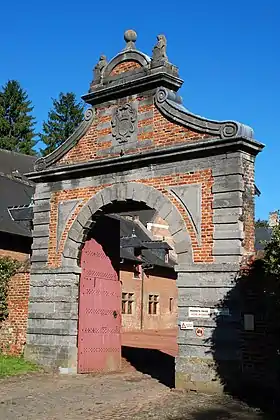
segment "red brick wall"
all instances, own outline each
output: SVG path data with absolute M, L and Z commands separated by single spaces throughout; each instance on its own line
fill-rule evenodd
M 0 257 L 9 257 L 16 260 L 23 262 L 27 260 L 29 258 L 30 254 L 25 253 L 21 252 L 19 252 L 11 250 L 6 250 L 0 249 Z
M 9 280 L 8 305 L 9 314 L 6 320 L 2 321 L 0 324 L 0 348 L 4 353 L 20 355 L 23 351 L 23 349 L 26 339 L 26 335 L 28 311 L 29 283 L 30 276 L 29 272 L 19 272 Z
M 143 119 L 138 121 L 138 129 L 148 125 L 152 125 L 152 131 L 142 133 L 138 135 L 139 147 L 126 152 L 127 154 L 132 153 L 136 153 L 160 147 L 171 146 L 175 144 L 198 141 L 212 136 L 203 134 L 190 130 L 179 125 L 169 122 L 166 118 L 162 116 L 153 103 L 149 105 L 141 105 L 141 102 L 150 97 L 142 95 L 137 97 L 138 105 L 138 112 L 139 118 L 144 112 L 151 111 L 153 116 L 151 118 Z M 106 107 L 96 107 L 96 115 L 92 124 L 87 132 L 71 150 L 62 157 L 59 164 L 68 164 L 117 156 L 118 155 L 107 151 L 113 145 L 111 140 L 99 142 L 97 140 L 101 137 L 111 133 L 111 127 L 103 128 L 98 124 L 111 121 L 111 115 L 104 115 L 104 111 L 108 112 L 112 112 L 116 105 L 109 105 Z M 142 147 L 141 140 L 151 139 L 153 144 L 147 145 L 144 141 Z M 125 98 L 119 102 L 132 102 L 132 99 Z
M 179 174 L 156 178 L 146 179 L 138 179 L 134 181 L 153 186 L 169 198 L 178 209 L 182 215 L 191 238 L 194 262 L 213 262 L 212 250 L 213 246 L 213 220 L 212 199 L 213 201 L 212 191 L 213 179 L 211 169 L 201 171 Z M 89 187 L 70 190 L 59 191 L 52 194 L 51 202 L 49 252 L 48 257 L 48 265 L 54 267 L 59 267 L 61 263 L 61 256 L 68 233 L 71 226 L 84 204 L 97 192 L 108 185 L 104 185 L 99 187 Z M 201 238 L 201 244 L 198 243 L 195 232 L 186 212 L 179 202 L 168 191 L 166 187 L 173 185 L 195 184 L 200 182 L 202 186 L 202 220 L 201 225 L 202 229 Z M 56 249 L 56 232 L 58 208 L 58 203 L 68 199 L 81 199 L 83 200 L 77 208 L 67 223 L 59 244 L 58 251 Z
M 168 329 L 175 329 L 177 322 L 177 294 L 176 279 L 171 277 L 163 277 L 158 274 L 148 275 L 144 274 L 143 289 L 143 329 L 161 330 Z M 122 291 L 126 293 L 134 293 L 133 314 L 122 314 L 122 323 L 123 331 L 136 330 L 141 328 L 141 288 L 142 282 L 141 277 L 138 279 L 133 278 L 133 271 L 123 270 L 120 273 L 120 279 L 122 283 Z M 158 313 L 151 315 L 148 312 L 148 306 L 149 294 L 155 294 L 159 296 Z M 172 298 L 172 310 L 170 313 L 170 298 Z
M 111 76 L 116 75 L 118 75 L 122 73 L 136 69 L 141 67 L 141 66 L 138 62 L 134 61 L 125 61 L 119 64 L 115 67 L 114 68 L 110 74 Z
M 254 172 L 254 163 L 248 160 L 243 159 L 244 175 L 244 184 L 245 190 L 243 196 L 243 213 L 244 233 L 245 235 L 243 243 L 244 249 L 247 254 L 253 254 L 255 250 L 255 232 L 254 215 L 255 211 L 254 204 L 255 191 Z

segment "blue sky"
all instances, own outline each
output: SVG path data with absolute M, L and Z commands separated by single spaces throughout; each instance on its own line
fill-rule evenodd
M 186 0 L 169 2 L 165 0 L 117 1 L 109 0 L 105 1 L 15 0 L 1 4 L 1 48 L 0 85 L 11 79 L 17 79 L 27 91 L 33 103 L 39 131 L 51 105 L 51 98 L 58 96 L 59 92 L 73 91 L 79 96 L 87 92 L 92 76 L 92 69 L 102 52 L 109 59 L 124 47 L 123 32 L 130 27 L 138 32 L 137 48 L 150 55 L 158 33 L 165 33 L 168 43 L 169 60 L 179 67 L 180 75 L 185 82 L 180 92 L 183 97 L 185 106 L 193 112 L 214 119 L 232 119 L 246 123 L 254 128 L 256 139 L 266 144 L 265 150 L 258 156 L 256 166 L 256 182 L 262 193 L 261 197 L 256 199 L 256 217 L 267 218 L 268 212 L 280 208 L 278 191 L 280 175 L 279 144 L 278 133 L 280 86 L 280 2 L 276 0 L 236 0 L 232 1 L 218 0 Z

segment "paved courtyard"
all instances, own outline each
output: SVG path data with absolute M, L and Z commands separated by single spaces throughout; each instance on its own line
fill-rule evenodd
M 191 393 L 183 393 L 172 390 L 156 380 L 137 372 L 127 372 L 122 374 L 100 375 L 94 376 L 88 375 L 64 376 L 45 374 L 38 374 L 2 380 L 0 382 L 0 420 L 59 420 L 63 419 L 72 420 L 110 420 L 126 419 L 141 420 L 151 419 L 168 420 L 212 420 L 217 419 L 222 420 L 229 419 L 246 420 L 269 419 L 260 413 L 226 397 L 216 397 Z

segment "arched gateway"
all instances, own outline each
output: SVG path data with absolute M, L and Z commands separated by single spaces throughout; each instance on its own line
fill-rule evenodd
M 182 104 L 181 98 L 176 93 L 183 82 L 178 76 L 178 69 L 167 60 L 165 36 L 160 35 L 151 58 L 135 49 L 136 34 L 131 30 L 125 33 L 126 48 L 109 62 L 102 55 L 94 70 L 94 79 L 87 94 L 82 97 L 91 107 L 86 111 L 84 121 L 67 141 L 48 156 L 37 161 L 34 172 L 27 176 L 36 183 L 34 205 L 32 266 L 28 329 L 25 357 L 43 364 L 63 368 L 70 372 L 83 371 L 78 364 L 78 358 L 84 363 L 82 347 L 100 354 L 94 363 L 104 368 L 116 368 L 119 358 L 112 359 L 112 347 L 118 354 L 120 346 L 116 332 L 119 326 L 118 321 L 108 323 L 107 335 L 97 337 L 99 315 L 107 313 L 118 320 L 119 308 L 116 298 L 119 294 L 116 271 L 94 238 L 88 237 L 99 215 L 121 208 L 129 209 L 132 203 L 154 209 L 168 222 L 177 255 L 178 327 L 182 321 L 193 321 L 193 328 L 188 330 L 178 329 L 179 354 L 176 360 L 176 384 L 180 387 L 202 389 L 216 389 L 220 386 L 215 374 L 209 341 L 216 325 L 214 309 L 231 288 L 243 256 L 252 252 L 254 247 L 254 159 L 263 146 L 254 140 L 252 130 L 247 126 L 231 121 L 212 121 L 190 113 Z M 82 294 L 84 289 L 88 295 L 96 293 L 92 286 L 93 276 L 105 295 L 114 299 L 96 303 L 90 308 L 92 300 Z M 230 338 L 225 335 L 221 339 L 220 358 L 227 363 L 236 362 L 239 356 L 228 351 Z M 105 276 L 110 282 L 103 291 L 102 280 Z M 231 318 L 224 316 L 225 329 Z M 86 328 L 80 330 L 85 316 Z M 91 345 L 81 344 L 82 338 Z M 104 229 L 104 236 L 112 234 Z M 95 317 L 89 318 L 93 310 Z

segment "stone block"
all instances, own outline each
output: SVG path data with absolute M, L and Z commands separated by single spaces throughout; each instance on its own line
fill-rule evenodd
M 232 239 L 236 239 L 243 240 L 244 238 L 244 233 L 242 230 L 234 228 L 226 230 L 222 229 L 219 228 L 219 225 L 215 225 L 214 230 L 213 239 L 216 240 Z
M 84 227 L 88 221 L 92 219 L 92 213 L 90 207 L 87 205 L 85 205 L 80 211 L 78 215 L 76 220 Z
M 242 244 L 241 246 L 241 241 L 237 239 L 233 239 L 231 240 L 216 240 L 214 241 L 213 254 L 214 256 L 223 255 L 243 255 Z
M 186 287 L 185 288 L 181 287 L 178 290 L 178 306 L 188 306 L 193 307 L 191 306 L 206 307 L 214 307 L 220 303 L 227 295 L 232 289 L 231 287 L 223 287 L 217 288 L 209 287 L 205 287 Z
M 102 207 L 107 205 L 111 203 L 112 202 L 111 195 L 111 189 L 109 188 L 104 188 L 100 193 L 100 194 L 102 201 L 103 205 Z
M 88 201 L 87 206 L 88 206 L 90 210 L 92 215 L 94 215 L 97 211 L 103 207 L 103 203 L 101 195 L 101 192 L 100 192 L 98 193 L 97 193 Z M 112 201 L 112 198 L 111 199 Z
M 177 276 L 177 288 L 186 287 L 196 287 L 200 288 L 202 287 L 209 288 L 226 287 L 230 287 L 234 286 L 236 280 L 237 272 L 179 272 Z
M 34 226 L 40 225 L 44 225 L 48 224 L 50 220 L 50 216 L 49 212 L 39 212 L 34 214 L 33 222 Z
M 218 193 L 214 194 L 213 205 L 213 209 L 222 208 L 238 207 L 242 207 L 243 203 L 242 193 L 238 191 L 234 191 L 232 192 Z
M 54 273 L 46 273 L 36 274 L 32 273 L 30 279 L 30 286 L 45 286 L 49 287 L 62 286 L 78 286 L 79 282 L 79 274 L 73 273 L 58 274 Z
M 185 229 L 185 225 L 184 221 L 181 216 L 178 210 L 177 210 L 174 205 L 170 213 L 166 216 L 165 220 L 168 224 L 169 226 L 169 230 L 171 234 L 172 235 L 179 231 L 183 229 Z
M 215 193 L 219 193 L 237 191 L 244 191 L 244 182 L 243 178 L 241 174 L 232 174 L 234 175 L 230 175 L 215 177 L 214 180 L 214 184 L 212 188 L 212 192 Z
M 127 197 L 127 184 L 125 183 L 118 183 L 117 186 L 117 200 L 120 201 L 125 201 Z
M 35 203 L 33 207 L 33 213 L 44 212 L 49 212 L 50 210 L 50 201 L 47 197 L 47 199 L 35 200 L 34 199 Z
M 179 264 L 184 264 L 192 262 L 192 252 L 190 251 L 186 251 L 188 252 L 185 252 L 177 254 L 177 262 Z M 175 244 L 175 249 L 176 253 L 177 253 L 176 249 L 176 245 Z
M 240 218 L 242 214 L 242 207 L 239 207 L 235 208 L 220 208 L 214 209 L 213 214 L 213 220 L 214 224 L 224 224 L 235 223 L 239 222 Z
M 163 204 L 163 205 L 159 211 L 159 213 L 160 217 L 164 220 L 166 220 L 167 216 L 171 213 L 173 206 L 171 202 L 167 201 Z
M 44 237 L 33 237 L 32 247 L 31 245 L 32 250 L 41 249 L 48 249 L 49 242 L 49 238 L 46 236 L 42 236 Z
M 44 224 L 35 226 L 34 227 L 32 231 L 32 237 L 34 238 L 49 237 L 49 224 Z

